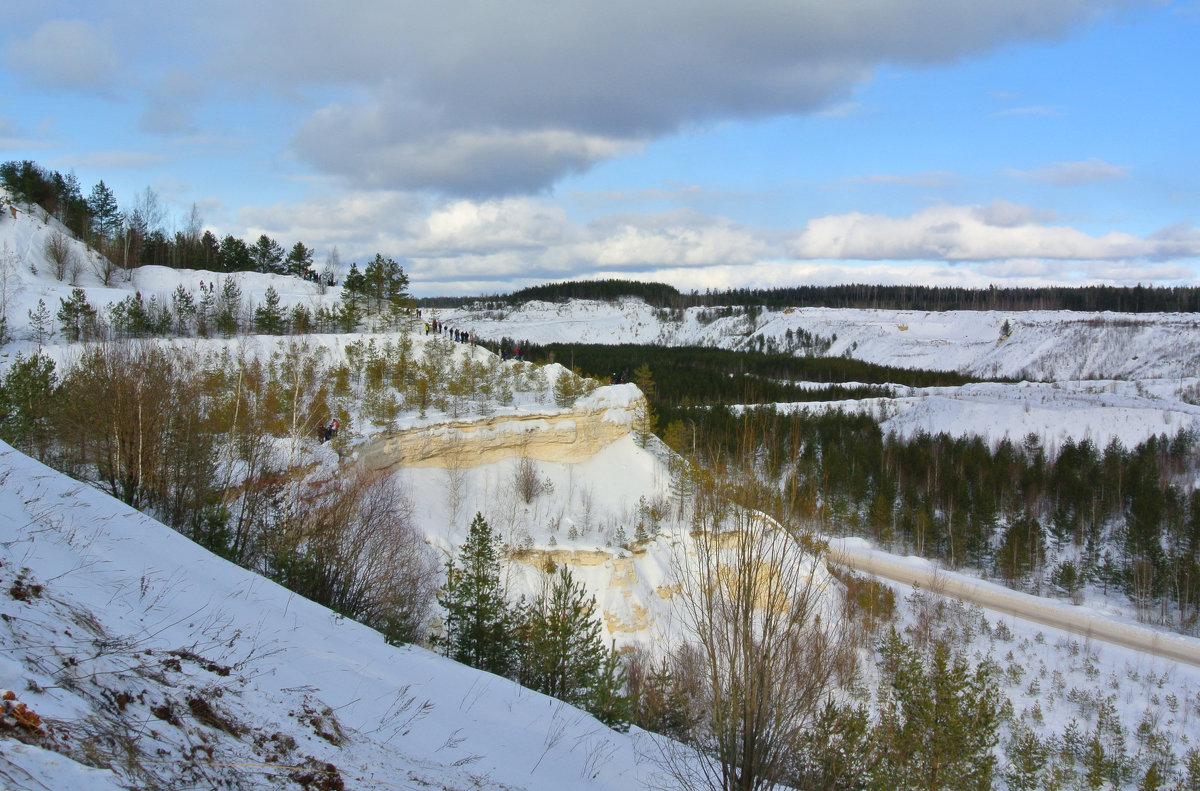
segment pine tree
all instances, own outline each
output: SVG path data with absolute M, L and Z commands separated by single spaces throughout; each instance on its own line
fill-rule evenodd
M 578 706 L 586 707 L 592 698 L 592 691 L 600 677 L 605 656 L 600 623 L 595 617 L 595 599 L 587 595 L 585 587 L 574 579 L 564 565 L 554 577 L 550 588 L 535 600 L 528 609 L 524 626 L 525 635 L 519 681 L 524 685 Z
M 1023 725 L 1014 729 L 1006 752 L 1011 761 L 1003 774 L 1009 791 L 1033 791 L 1043 787 L 1042 773 L 1046 766 L 1049 758 L 1049 752 L 1046 746 L 1031 729 Z
M 348 272 L 342 284 L 344 289 L 343 298 L 348 294 L 353 298 L 360 301 L 364 301 L 368 293 L 368 287 L 366 277 L 358 268 L 356 263 L 352 263 Z
M 446 568 L 446 586 L 437 598 L 446 611 L 445 632 L 441 640 L 447 655 L 455 660 L 483 670 L 503 675 L 511 670 L 515 643 L 513 636 L 513 614 L 502 587 L 498 539 L 481 514 L 477 513 L 469 529 L 468 537 L 460 549 L 458 563 L 451 561 Z
M 627 679 L 621 659 L 613 648 L 606 652 L 586 705 L 587 710 L 607 725 L 621 732 L 627 731 L 634 715 L 634 706 L 633 701 L 627 690 Z
M 201 337 L 208 337 L 210 332 L 210 325 L 215 315 L 215 295 L 212 290 L 206 289 L 201 292 L 200 299 L 196 305 L 195 322 L 197 335 Z
M 249 249 L 244 241 L 231 235 L 228 235 L 221 240 L 217 255 L 217 262 L 220 270 L 227 272 L 246 271 L 252 268 L 252 261 Z
M 87 300 L 85 292 L 79 288 L 72 289 L 69 299 L 60 299 L 61 304 L 57 314 L 64 337 L 71 342 L 88 339 L 95 330 L 96 310 Z
M 180 335 L 190 335 L 192 324 L 197 314 L 197 307 L 193 294 L 180 283 L 172 294 L 172 309 L 175 315 L 176 329 Z
M 343 332 L 351 332 L 355 330 L 363 314 L 366 300 L 366 284 L 365 277 L 358 269 L 356 264 L 352 263 L 349 271 L 343 283 L 343 288 L 340 305 L 337 309 L 337 320 Z
M 30 331 L 33 339 L 39 346 L 44 345 L 54 334 L 50 313 L 43 299 L 39 299 L 37 309 L 27 311 Z
M 114 193 L 101 180 L 95 185 L 88 198 L 87 203 L 88 210 L 91 215 L 94 232 L 103 240 L 111 240 L 115 237 L 122 224 L 122 219 Z
M 302 278 L 308 273 L 314 260 L 314 252 L 311 248 L 307 248 L 302 242 L 296 242 L 288 253 L 284 261 L 284 273 Z
M 558 408 L 570 408 L 579 396 L 581 391 L 579 378 L 571 371 L 564 369 L 556 379 L 553 388 L 553 400 Z
M 655 385 L 650 367 L 646 362 L 634 370 L 634 382 L 642 392 L 645 398 L 638 406 L 635 416 L 634 430 L 636 439 L 640 447 L 646 447 L 657 426 L 657 417 L 652 402 L 655 395 Z
M 281 274 L 285 273 L 284 260 L 284 252 L 282 246 L 277 242 L 265 234 L 261 234 L 254 246 L 249 249 L 251 264 L 255 271 L 271 274 Z
M 407 298 L 408 277 L 396 261 L 377 253 L 372 261 L 368 263 L 362 275 L 361 286 L 354 280 L 354 290 L 359 290 L 368 297 L 371 311 L 378 314 L 389 308 L 394 312 L 399 309 Z M 347 275 L 346 288 L 352 288 L 352 277 Z M 352 275 L 358 271 L 352 267 Z
M 151 332 L 151 319 L 140 291 L 138 291 L 117 303 L 110 305 L 108 309 L 111 325 L 115 331 L 128 337 L 141 337 Z
M 239 330 L 242 305 L 242 291 L 233 277 L 228 277 L 222 282 L 220 293 L 215 301 L 214 310 L 214 322 L 217 330 L 228 338 Z
M 280 305 L 280 297 L 272 286 L 268 286 L 264 298 L 264 304 L 256 307 L 254 313 L 254 323 L 256 331 L 261 334 L 274 335 L 282 334 L 285 329 L 284 312 Z
M 965 655 L 954 653 L 945 643 L 937 642 L 927 654 L 901 638 L 893 628 L 881 647 L 882 665 L 888 684 L 884 692 L 880 726 L 885 754 L 876 780 L 879 788 L 973 789 L 990 790 L 997 763 L 992 751 L 996 743 L 999 719 L 1000 695 L 992 664 L 984 662 L 972 669 Z
M 35 451 L 43 446 L 58 381 L 54 362 L 39 352 L 27 358 L 18 351 L 0 386 L 0 438 L 12 445 L 27 452 Z

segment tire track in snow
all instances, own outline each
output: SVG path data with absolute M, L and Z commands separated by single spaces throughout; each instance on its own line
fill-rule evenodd
M 883 553 L 847 548 L 843 542 L 832 542 L 828 551 L 828 560 L 835 564 L 911 586 L 915 586 L 1002 613 L 1174 661 L 1200 666 L 1200 641 L 1131 624 L 1114 621 L 1062 603 L 949 574 L 935 568 L 926 569 L 895 560 Z

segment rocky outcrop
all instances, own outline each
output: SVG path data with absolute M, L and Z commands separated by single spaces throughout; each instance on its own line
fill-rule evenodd
M 635 562 L 637 557 L 597 550 L 536 549 L 514 551 L 508 555 L 510 559 L 531 565 L 543 571 L 549 571 L 561 565 L 576 568 L 604 566 L 609 576 L 602 589 L 608 592 L 608 606 L 601 605 L 599 613 L 610 635 L 631 635 L 648 632 L 656 617 L 652 607 L 638 599 L 645 593 L 640 590 L 639 577 Z M 620 594 L 615 599 L 613 593 Z
M 402 467 L 473 467 L 516 457 L 525 457 L 538 461 L 575 463 L 588 459 L 605 447 L 629 434 L 637 411 L 645 401 L 633 386 L 601 388 L 598 395 L 579 400 L 575 409 L 548 413 L 502 415 L 478 420 L 452 422 L 400 431 L 377 437 L 359 452 L 360 460 L 368 468 L 381 470 Z

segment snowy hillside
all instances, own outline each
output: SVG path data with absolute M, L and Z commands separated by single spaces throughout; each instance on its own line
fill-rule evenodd
M 0 634 L 2 676 L 20 703 L 39 716 L 42 727 L 16 726 L 26 748 L 7 740 L 0 761 L 0 777 L 9 787 L 97 789 L 183 782 L 217 787 L 236 778 L 237 787 L 279 788 L 286 780 L 322 788 L 380 788 L 644 788 L 652 776 L 637 760 L 639 737 L 615 733 L 585 713 L 494 676 L 463 667 L 417 647 L 389 647 L 377 634 L 203 551 L 170 529 L 3 446 L 0 450 L 0 572 L 6 594 Z
M 897 398 L 842 404 L 845 408 L 875 410 L 898 435 L 944 431 L 1018 440 L 1033 432 L 1050 448 L 1068 439 L 1089 439 L 1102 447 L 1114 438 L 1131 447 L 1153 435 L 1197 427 L 1196 395 L 1200 388 L 1200 316 L 1188 314 L 1088 314 L 1065 311 L 1013 312 L 954 311 L 942 313 L 805 308 L 763 312 L 752 318 L 743 311 L 693 308 L 678 314 L 653 309 L 638 299 L 613 303 L 578 300 L 563 304 L 532 302 L 507 310 L 434 310 L 430 315 L 453 327 L 493 341 L 505 336 L 542 343 L 649 343 L 671 345 L 695 344 L 732 348 L 789 348 L 788 338 L 808 337 L 828 346 L 825 355 L 846 355 L 881 365 L 955 371 L 976 376 L 1021 379 L 1038 384 L 972 386 L 921 391 L 898 388 Z M 326 288 L 298 278 L 254 273 L 224 274 L 146 266 L 118 274 L 111 287 L 104 287 L 90 262 L 96 255 L 74 240 L 69 242 L 80 265 L 75 281 L 97 309 L 118 302 L 135 290 L 166 305 L 179 286 L 198 299 L 203 283 L 219 287 L 226 278 L 235 279 L 249 304 L 259 304 L 270 286 L 280 295 L 281 305 L 332 306 L 341 298 L 341 287 Z M 51 317 L 73 288 L 70 277 L 58 281 L 44 252 L 45 240 L 62 226 L 36 209 L 0 219 L 0 260 L 7 268 L 8 329 L 14 340 L 0 352 L 0 371 L 12 352 L 34 349 L 28 317 L 42 299 Z
M 1101 449 L 1115 439 L 1129 448 L 1157 435 L 1175 436 L 1180 430 L 1200 430 L 1200 406 L 1179 400 L 1179 381 L 1139 381 L 1091 380 L 1083 381 L 1000 383 L 980 383 L 957 387 L 911 388 L 897 387 L 898 397 L 777 405 L 782 409 L 840 409 L 850 412 L 865 412 L 879 419 L 882 430 L 907 438 L 922 432 L 931 433 L 944 432 L 952 436 L 979 436 L 992 443 L 1005 439 L 1018 444 L 1031 433 L 1040 438 L 1042 445 L 1052 452 L 1070 440 L 1088 440 Z
M 827 354 L 848 356 L 881 365 L 960 372 L 979 376 L 1053 381 L 1067 379 L 1166 379 L 1200 375 L 1195 350 L 1200 342 L 1200 316 L 1189 314 L 1126 314 L 1049 311 L 1008 312 L 960 311 L 940 312 L 809 308 L 763 311 L 752 317 L 741 309 L 688 308 L 679 315 L 649 307 L 639 300 L 630 299 L 617 303 L 577 300 L 566 303 L 531 302 L 506 310 L 457 309 L 437 311 L 445 320 L 488 338 L 507 336 L 542 343 L 576 343 L 696 345 L 735 349 L 758 348 L 759 339 L 781 350 L 788 350 L 787 335 L 803 332 L 829 342 Z
M 0 299 L 4 300 L 8 329 L 14 340 L 4 352 L 25 350 L 31 346 L 30 314 L 37 311 L 39 301 L 44 302 L 51 318 L 74 288 L 81 288 L 92 305 L 101 311 L 136 292 L 148 302 L 152 296 L 161 304 L 170 305 L 172 295 L 180 286 L 198 300 L 203 287 L 218 290 L 226 278 L 235 280 L 245 298 L 252 304 L 261 303 L 268 288 L 273 286 L 285 308 L 299 303 L 312 308 L 336 304 L 341 295 L 341 287 L 326 287 L 295 277 L 246 272 L 227 274 L 153 266 L 111 271 L 107 286 L 102 273 L 107 269 L 100 255 L 69 235 L 64 226 L 40 208 L 21 205 L 15 221 L 7 211 L 0 217 Z M 56 235 L 64 235 L 63 243 L 68 259 L 59 278 L 55 263 L 47 256 L 46 245 Z
M 2 445 L 0 452 L 0 589 L 8 592 L 0 622 L 2 683 L 10 688 L 6 739 L 0 759 L 0 779 L 17 788 L 120 788 L 150 785 L 347 788 L 641 788 L 658 784 L 653 736 L 617 734 L 579 710 L 415 647 L 392 648 L 374 633 L 210 554 L 171 529 Z M 504 545 L 507 593 L 529 598 L 544 590 L 550 569 L 566 565 L 595 598 L 606 641 L 622 648 L 671 646 L 680 632 L 673 563 L 687 548 L 692 525 L 673 484 L 675 460 L 659 440 L 634 434 L 642 395 L 631 385 L 600 387 L 556 404 L 565 368 L 504 360 L 478 344 L 455 342 L 419 327 L 412 333 L 157 339 L 190 364 L 212 371 L 250 359 L 271 366 L 301 345 L 331 381 L 336 367 L 357 360 L 344 388 L 329 403 L 345 426 L 336 442 L 319 442 L 310 431 L 264 440 L 265 456 L 297 472 L 296 486 L 322 487 L 359 466 L 392 472 L 417 529 L 441 562 L 456 555 L 475 513 L 483 514 Z M 1134 445 L 1149 436 L 1198 426 L 1197 316 L 803 310 L 747 314 L 694 310 L 679 316 L 628 303 L 529 304 L 512 311 L 436 311 L 435 318 L 458 330 L 544 342 L 708 344 L 731 348 L 786 347 L 798 337 L 871 362 L 1038 380 L 918 389 L 895 386 L 893 397 L 802 406 L 869 411 L 897 435 L 942 431 L 1016 440 L 1034 432 L 1050 449 L 1069 438 Z M 990 611 L 950 604 L 939 618 L 976 660 L 997 662 L 1013 709 L 1005 734 L 1029 727 L 1051 745 L 1078 728 L 1124 753 L 1129 778 L 1157 760 L 1178 768 L 1193 743 L 1200 702 L 1200 669 Z M 29 317 L 43 300 L 51 314 L 76 285 L 101 309 L 139 291 L 164 303 L 180 288 L 194 295 L 234 278 L 252 303 L 272 287 L 285 304 L 333 305 L 341 293 L 291 277 L 140 268 L 106 286 L 86 265 L 63 281 L 52 272 L 43 248 L 56 223 L 35 213 L 0 219 L 8 326 L 15 339 L 0 350 L 0 374 L 36 348 L 64 369 L 80 358 L 84 345 L 37 337 Z M 363 359 L 401 346 L 413 361 L 442 355 L 447 368 L 503 383 L 502 392 L 370 413 Z M 924 619 L 930 598 L 901 583 L 899 625 Z M 813 576 L 828 608 L 840 607 L 842 586 L 819 564 Z M 1116 602 L 1087 592 L 1081 612 L 1124 618 Z M 217 469 L 238 487 L 233 451 Z M 1000 597 L 1001 587 L 972 581 Z
M 896 387 L 897 398 L 799 405 L 795 408 L 837 408 L 871 411 L 882 420 L 884 429 L 907 437 L 921 431 L 1019 441 L 1032 432 L 1050 449 L 1069 439 L 1090 439 L 1102 448 L 1115 438 L 1131 448 L 1151 436 L 1200 427 L 1200 411 L 1195 404 L 1200 372 L 1200 316 L 1185 314 L 1084 314 L 1062 311 L 1008 313 L 964 311 L 942 313 L 803 308 L 763 313 L 752 319 L 736 309 L 731 316 L 708 319 L 714 309 L 691 308 L 676 320 L 636 299 L 618 303 L 577 301 L 561 304 L 533 302 L 508 310 L 437 310 L 437 316 L 492 340 L 507 336 L 542 343 L 706 345 L 732 349 L 759 348 L 789 349 L 787 338 L 804 334 L 829 341 L 827 355 L 845 355 L 880 365 L 952 371 L 985 378 L 1024 379 L 1020 384 L 988 384 L 920 389 Z

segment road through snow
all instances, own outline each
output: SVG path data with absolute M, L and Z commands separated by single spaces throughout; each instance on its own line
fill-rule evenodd
M 1076 607 L 968 578 L 939 569 L 923 559 L 898 559 L 881 552 L 854 547 L 844 540 L 831 541 L 828 556 L 829 562 L 911 586 L 916 586 L 989 609 L 1071 632 L 1088 638 L 1111 643 L 1172 660 L 1200 666 L 1200 641 L 1098 616 Z

